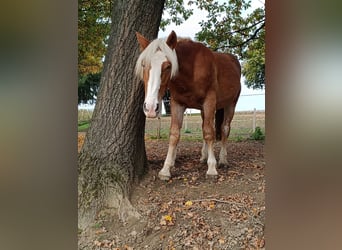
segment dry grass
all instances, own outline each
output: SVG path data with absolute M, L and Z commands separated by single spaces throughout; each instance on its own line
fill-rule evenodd
M 93 112 L 93 110 L 79 109 L 78 112 L 78 122 L 82 122 L 91 120 Z
M 249 137 L 253 131 L 253 111 L 247 112 L 236 112 L 231 125 L 231 129 L 230 138 L 234 140 L 244 139 Z M 200 115 L 192 115 L 184 116 L 183 124 L 182 129 L 182 138 L 186 140 L 202 140 L 202 121 Z M 160 121 L 157 119 L 146 119 L 145 133 L 145 137 L 152 139 L 157 138 L 158 133 L 159 121 L 160 123 L 160 133 L 162 139 L 167 139 L 169 135 L 170 122 L 171 118 L 169 117 L 162 117 Z M 256 111 L 256 127 L 260 127 L 265 134 L 265 111 Z

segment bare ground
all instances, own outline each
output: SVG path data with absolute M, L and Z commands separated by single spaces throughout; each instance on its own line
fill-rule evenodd
M 172 178 L 169 182 L 161 181 L 156 177 L 163 164 L 166 155 L 168 142 L 161 140 L 146 140 L 146 147 L 149 164 L 149 172 L 141 182 L 134 187 L 131 199 L 133 205 L 142 216 L 139 220 L 129 221 L 124 223 L 118 220 L 116 216 L 112 216 L 112 211 L 104 210 L 98 217 L 96 225 L 88 231 L 79 233 L 79 249 L 220 249 L 265 249 L 264 233 L 265 217 L 265 179 L 264 142 L 252 141 L 228 142 L 228 167 L 218 168 L 219 175 L 217 179 L 211 180 L 205 178 L 207 166 L 199 162 L 201 146 L 201 142 L 180 142 L 175 168 L 171 170 Z M 216 146 L 216 156 L 220 147 Z

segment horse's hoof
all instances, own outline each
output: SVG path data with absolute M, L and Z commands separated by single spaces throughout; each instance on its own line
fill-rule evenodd
M 207 159 L 200 159 L 200 163 L 202 164 L 206 164 L 207 163 Z
M 206 174 L 206 182 L 209 183 L 217 183 L 218 179 L 218 175 L 210 175 Z
M 211 174 L 207 174 L 204 176 L 208 179 L 217 179 L 218 175 L 217 174 L 213 175 Z
M 228 162 L 219 162 L 218 167 L 221 168 L 228 168 Z
M 217 180 L 218 179 L 218 175 L 217 174 L 215 175 L 206 174 L 206 179 L 211 180 Z
M 171 176 L 163 175 L 159 173 L 158 176 L 160 180 L 165 181 L 166 181 L 170 180 Z

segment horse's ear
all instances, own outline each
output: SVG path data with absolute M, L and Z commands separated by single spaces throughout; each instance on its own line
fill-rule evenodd
M 171 49 L 174 49 L 176 47 L 177 43 L 177 36 L 175 32 L 173 30 L 168 37 L 166 42 Z
M 142 51 L 149 45 L 150 41 L 148 40 L 142 35 L 138 32 L 136 32 L 136 35 L 138 42 L 140 46 L 140 50 Z

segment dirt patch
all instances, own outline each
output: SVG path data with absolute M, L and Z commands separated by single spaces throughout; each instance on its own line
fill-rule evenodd
M 205 176 L 207 166 L 199 162 L 201 146 L 201 142 L 180 142 L 176 165 L 171 171 L 172 177 L 171 181 L 160 181 L 157 177 L 158 172 L 162 167 L 167 151 L 168 141 L 147 140 L 146 147 L 149 164 L 149 172 L 141 182 L 134 187 L 131 199 L 133 205 L 141 215 L 141 219 L 124 223 L 111 216 L 111 211 L 104 211 L 99 215 L 97 223 L 92 229 L 79 235 L 79 249 L 220 249 L 263 249 L 265 245 L 264 233 L 265 217 L 265 175 L 264 146 L 263 142 L 250 141 L 236 142 L 228 142 L 228 168 L 218 168 L 219 176 L 214 180 L 208 180 Z M 215 149 L 216 156 L 218 156 L 219 148 L 218 145 Z

